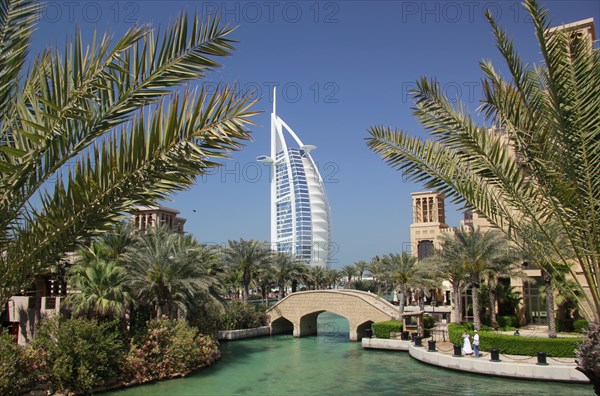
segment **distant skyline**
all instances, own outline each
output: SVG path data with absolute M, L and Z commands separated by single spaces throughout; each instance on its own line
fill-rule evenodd
M 519 1 L 251 1 L 229 2 L 207 1 L 49 1 L 33 37 L 32 55 L 49 46 L 55 46 L 62 53 L 67 38 L 72 36 L 78 23 L 88 43 L 95 28 L 101 34 L 108 30 L 116 39 L 137 21 L 164 27 L 181 11 L 223 15 L 224 22 L 239 26 L 230 37 L 238 41 L 233 56 L 219 59 L 224 67 L 210 74 L 205 82 L 210 88 L 221 82 L 236 83 L 240 90 L 253 90 L 259 101 L 255 109 L 263 112 L 253 119 L 258 126 L 251 128 L 254 140 L 211 174 L 199 179 L 192 189 L 172 196 L 172 201 L 160 203 L 178 209 L 187 220 L 186 230 L 203 242 L 225 244 L 230 239 L 270 240 L 269 168 L 255 160 L 257 156 L 269 152 L 270 120 L 273 87 L 278 86 L 277 112 L 300 134 L 304 144 L 318 146 L 313 156 L 325 183 L 331 209 L 331 240 L 336 249 L 331 266 L 335 268 L 391 252 L 400 252 L 410 241 L 409 227 L 412 221 L 411 192 L 424 190 L 423 186 L 407 181 L 368 149 L 364 141 L 370 125 L 383 124 L 423 136 L 423 130 L 413 117 L 409 92 L 421 76 L 436 77 L 450 97 L 460 99 L 472 112 L 478 108 L 482 88 L 479 61 L 490 58 L 501 74 L 507 75 L 483 12 L 488 7 L 512 38 L 524 62 L 541 64 L 541 60 L 532 25 Z M 600 7 L 597 0 L 540 1 L 548 10 L 554 26 L 594 17 L 596 37 L 600 37 Z M 447 224 L 457 227 L 463 216 L 454 205 L 446 202 Z

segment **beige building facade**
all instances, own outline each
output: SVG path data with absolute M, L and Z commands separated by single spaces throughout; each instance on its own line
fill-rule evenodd
M 410 226 L 410 232 L 411 254 L 420 259 L 422 259 L 432 254 L 435 248 L 439 247 L 440 237 L 443 233 L 451 232 L 451 230 L 445 221 L 445 212 L 444 195 L 440 193 L 428 191 L 429 192 L 418 192 L 412 193 L 413 222 Z
M 183 235 L 186 219 L 177 216 L 180 212 L 175 209 L 162 206 L 137 206 L 131 212 L 131 216 L 130 220 L 133 227 L 137 230 L 144 232 L 149 229 L 158 226 L 165 226 L 172 231 Z

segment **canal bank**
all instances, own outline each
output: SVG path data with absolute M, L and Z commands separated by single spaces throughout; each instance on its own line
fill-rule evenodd
M 236 395 L 240 394 L 289 395 L 355 395 L 364 394 L 399 395 L 441 394 L 450 393 L 454 396 L 465 395 L 543 395 L 554 394 L 580 396 L 595 394 L 591 385 L 535 382 L 480 376 L 462 372 L 446 370 L 419 362 L 408 354 L 379 350 L 365 351 L 360 343 L 349 342 L 348 321 L 333 314 L 323 313 L 318 318 L 319 334 L 315 336 L 296 338 L 290 335 L 273 336 L 226 342 L 221 344 L 222 358 L 216 364 L 190 376 L 112 392 L 106 395 L 130 396 L 143 395 Z
M 416 346 L 410 341 L 370 338 L 361 340 L 364 349 L 377 349 L 408 352 L 409 356 L 423 363 L 446 369 L 466 372 L 476 374 L 517 379 L 564 382 L 568 383 L 589 384 L 589 379 L 582 373 L 576 370 L 577 365 L 570 359 L 552 359 L 550 363 L 544 365 L 538 364 L 536 357 L 505 355 L 501 355 L 502 359 L 492 360 L 488 353 L 484 353 L 478 358 L 467 356 L 454 356 L 452 344 L 446 343 L 444 349 L 437 348 L 433 351 L 428 350 L 428 346 Z

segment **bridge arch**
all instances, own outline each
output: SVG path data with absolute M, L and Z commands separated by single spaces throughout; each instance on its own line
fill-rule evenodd
M 398 309 L 388 302 L 371 293 L 353 290 L 320 290 L 291 293 L 267 311 L 271 328 L 271 334 L 280 334 L 284 324 L 289 333 L 289 322 L 293 327 L 293 336 L 298 337 L 317 334 L 317 318 L 320 313 L 327 311 L 341 316 L 347 319 L 349 323 L 351 341 L 358 341 L 366 335 L 366 331 L 372 323 L 399 318 Z
M 271 328 L 271 333 L 272 335 L 279 334 L 293 334 L 294 328 L 294 324 L 290 321 L 284 317 L 280 317 L 270 324 Z

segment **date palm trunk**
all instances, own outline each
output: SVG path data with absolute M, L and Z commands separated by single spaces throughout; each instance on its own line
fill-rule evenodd
M 405 297 L 406 292 L 403 287 L 400 291 L 399 302 L 399 312 L 401 316 L 404 313 Z
M 281 300 L 284 296 L 285 291 L 284 290 L 284 286 L 283 284 L 279 284 L 278 286 L 279 290 L 278 297 L 278 301 L 282 301 Z
M 461 321 L 461 309 L 460 290 L 458 286 L 459 285 L 453 284 L 452 286 L 453 290 L 454 308 L 454 323 L 460 323 Z
M 546 284 L 545 293 L 546 291 L 546 304 L 548 327 L 548 338 L 556 338 L 557 336 L 556 324 L 554 312 L 554 295 L 552 286 L 551 281 L 551 276 L 547 271 L 543 271 L 543 277 Z
M 472 292 L 473 312 L 473 316 L 474 328 L 479 331 L 481 326 L 479 300 L 478 289 L 476 286 L 472 286 Z

